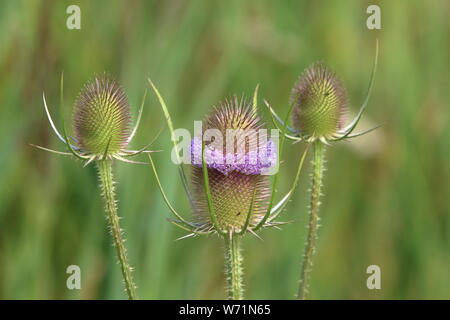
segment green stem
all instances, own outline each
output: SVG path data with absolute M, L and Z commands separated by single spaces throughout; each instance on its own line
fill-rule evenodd
M 319 217 L 318 215 L 319 209 L 324 166 L 324 155 L 325 147 L 323 143 L 319 141 L 315 141 L 313 146 L 314 148 L 313 169 L 312 180 L 311 194 L 309 212 L 309 221 L 307 241 L 305 249 L 301 271 L 300 281 L 298 293 L 298 299 L 305 299 L 308 292 L 309 279 L 309 275 L 312 269 L 312 259 L 315 252 Z
M 105 209 L 117 254 L 121 267 L 122 274 L 126 291 L 130 300 L 136 299 L 135 286 L 132 277 L 132 269 L 128 262 L 126 250 L 122 236 L 122 231 L 120 228 L 115 197 L 113 176 L 112 169 L 112 164 L 111 160 L 99 160 L 97 163 L 102 192 L 105 203 Z
M 227 294 L 229 300 L 243 300 L 243 284 L 242 280 L 243 274 L 242 264 L 243 260 L 241 253 L 240 244 L 240 239 L 238 235 L 234 234 L 224 235 L 225 243 L 225 265 L 227 280 Z

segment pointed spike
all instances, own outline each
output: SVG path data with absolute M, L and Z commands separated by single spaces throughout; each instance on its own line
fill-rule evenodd
M 309 150 L 310 144 L 308 144 L 303 153 L 300 159 L 296 175 L 290 190 L 289 191 L 277 205 L 273 207 L 273 209 L 271 212 L 270 220 L 269 221 L 276 219 L 286 206 L 298 184 L 299 179 L 308 150 Z
M 252 229 L 256 231 L 263 227 L 265 223 L 270 216 L 275 197 L 276 189 L 277 189 L 278 177 L 279 172 L 275 173 L 272 187 L 272 191 L 270 197 L 269 204 L 266 212 L 261 220 L 261 221 Z M 286 118 L 284 122 L 284 127 L 282 131 L 282 135 L 280 140 L 278 154 L 278 160 L 279 162 L 282 157 L 282 153 L 285 140 L 285 136 L 284 134 L 286 131 L 287 122 L 292 112 L 293 108 L 293 104 L 292 103 L 286 115 Z
M 152 145 L 157 140 L 164 129 L 164 127 L 160 129 L 157 135 L 153 138 L 151 142 L 142 148 L 136 151 L 137 150 L 128 150 L 125 152 L 129 153 L 123 156 L 127 157 L 137 155 L 141 153 L 147 153 L 156 152 L 160 152 L 160 150 L 150 151 L 152 150 L 144 150 L 146 149 Z
M 181 178 L 184 189 L 189 199 L 192 208 L 195 208 L 194 202 L 191 193 L 189 189 L 187 180 L 179 155 L 179 151 L 173 124 L 169 111 L 165 102 L 158 90 L 151 80 L 152 79 L 148 78 L 148 83 L 149 81 L 150 86 L 155 93 L 157 97 L 163 111 L 170 133 L 172 143 L 174 147 L 175 152 L 178 165 L 179 174 Z
M 45 93 L 43 91 L 43 98 L 44 106 L 48 120 L 53 130 L 57 136 L 63 143 L 67 143 L 57 129 L 53 121 L 48 108 L 45 97 Z
M 192 237 L 195 237 L 196 235 L 195 233 L 192 233 L 188 234 L 184 236 L 180 237 L 174 240 L 177 241 L 178 241 Z
M 291 136 L 293 135 L 284 134 L 284 136 L 290 140 L 294 141 L 294 143 L 297 143 L 303 141 L 303 139 L 299 137 Z
M 289 139 L 294 141 L 297 143 L 303 140 L 302 138 L 290 135 L 285 132 L 284 131 L 279 125 L 277 121 L 275 120 L 274 115 L 271 111 L 270 113 L 272 122 L 277 129 L 283 134 L 284 132 L 284 136 Z M 265 99 L 264 101 L 265 105 L 270 109 L 268 110 L 273 110 L 270 106 L 268 102 Z M 283 122 L 281 119 L 279 120 L 282 122 Z
M 178 213 L 170 203 L 170 202 L 163 188 L 158 175 L 155 165 L 152 158 L 150 154 L 148 154 L 149 161 L 156 179 L 158 187 L 163 197 L 164 201 L 170 210 L 176 217 L 178 219 L 183 223 L 189 226 L 190 224 L 179 214 Z
M 91 157 L 84 163 L 83 168 L 84 168 L 94 161 L 96 157 L 94 156 Z
M 209 232 L 200 231 L 196 226 L 188 222 L 182 222 L 182 221 L 169 218 L 166 219 L 166 220 L 178 227 L 182 229 L 191 233 L 194 233 L 198 235 L 208 234 Z
M 271 217 L 268 219 L 269 221 L 274 219 L 278 212 L 282 211 L 282 210 L 289 200 L 292 194 L 292 192 L 290 191 L 274 206 L 273 207 L 271 211 Z
M 262 241 L 264 241 L 254 230 L 249 228 L 248 231 L 257 238 Z
M 41 150 L 57 154 L 62 155 L 68 156 L 72 156 L 72 154 L 71 153 L 65 152 L 54 150 L 37 145 L 33 144 L 28 144 L 31 146 Z
M 117 160 L 127 163 L 134 164 L 145 165 L 149 165 L 150 163 L 143 162 L 130 160 L 123 157 L 120 157 L 122 156 L 115 154 L 117 155 L 113 155 L 113 159 L 114 158 Z
M 319 140 L 324 144 L 328 146 L 330 146 L 330 144 L 325 137 L 320 137 Z
M 282 126 L 286 126 L 286 129 L 290 131 L 293 134 L 298 134 L 298 131 L 288 125 L 281 119 L 275 111 L 270 105 L 267 100 L 264 99 L 264 102 L 267 108 L 269 109 L 271 117 L 272 117 L 272 121 L 275 122 L 275 119 L 277 123 Z M 277 124 L 274 123 L 277 128 L 280 128 Z M 280 130 L 282 129 L 278 129 Z
M 128 139 L 128 143 L 132 142 L 131 141 L 134 137 L 137 131 L 140 124 L 141 119 L 145 102 L 146 97 L 147 93 L 147 89 L 146 91 L 145 89 L 144 94 L 139 111 L 135 126 L 132 131 Z
M 357 137 L 362 136 L 371 132 L 381 127 L 383 125 L 378 125 L 376 126 L 371 128 L 367 130 L 357 133 L 347 136 L 346 139 L 349 139 Z
M 352 122 L 346 127 L 341 131 L 345 134 L 340 138 L 337 140 L 340 140 L 345 139 L 347 136 L 351 134 L 357 125 L 366 107 L 367 107 L 372 90 L 374 82 L 374 80 L 377 68 L 379 48 L 378 39 L 376 41 L 376 45 L 375 56 L 371 75 L 365 99 L 358 113 Z
M 87 158 L 83 156 L 82 155 L 75 151 L 70 143 L 66 143 L 66 145 L 71 153 L 76 157 L 82 160 L 84 160 Z M 65 139 L 67 140 L 67 135 L 64 123 L 64 119 L 63 122 L 63 134 Z
M 253 95 L 253 99 L 252 108 L 255 114 L 256 112 L 257 114 L 258 100 L 259 84 L 260 83 L 258 83 L 255 88 Z
M 265 227 L 273 227 L 278 229 L 282 229 L 277 226 L 281 225 L 285 225 L 290 224 L 294 222 L 294 220 L 289 220 L 291 221 L 284 221 L 280 222 L 276 221 L 278 222 L 271 221 L 266 224 Z
M 162 150 L 145 150 L 146 147 L 149 147 L 147 146 L 139 150 L 124 150 L 123 152 L 119 153 L 119 155 L 126 158 L 129 157 L 137 155 L 144 153 L 151 153 L 162 152 Z
M 61 110 L 61 118 L 63 133 L 64 140 L 66 145 L 71 153 L 76 157 L 82 160 L 86 160 L 87 158 L 88 157 L 83 157 L 82 155 L 75 151 L 71 144 L 70 143 L 67 134 L 66 127 L 65 129 L 64 113 L 63 104 L 64 106 L 63 100 L 64 102 L 63 93 L 63 72 L 61 76 L 60 87 L 60 98 L 61 102 L 60 106 Z

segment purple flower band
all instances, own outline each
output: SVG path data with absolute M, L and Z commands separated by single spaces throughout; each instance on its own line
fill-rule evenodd
M 215 148 L 211 145 L 205 145 L 205 160 L 207 167 L 215 169 L 226 175 L 234 171 L 249 175 L 258 175 L 263 173 L 263 171 L 273 166 L 277 160 L 277 152 L 275 143 L 270 139 L 267 143 L 247 152 L 238 153 L 225 153 L 219 148 Z M 191 164 L 201 168 L 202 166 L 202 140 L 198 137 L 194 137 L 191 142 Z

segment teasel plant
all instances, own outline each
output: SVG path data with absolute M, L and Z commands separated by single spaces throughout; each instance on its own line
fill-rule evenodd
M 194 137 L 191 142 L 191 189 L 180 158 L 179 150 L 172 120 L 167 105 L 153 82 L 149 79 L 150 87 L 154 90 L 163 111 L 170 132 L 181 181 L 190 203 L 194 218 L 190 222 L 179 214 L 169 200 L 159 178 L 155 164 L 150 154 L 148 155 L 155 178 L 165 202 L 173 215 L 168 220 L 189 233 L 179 239 L 196 236 L 215 234 L 223 238 L 225 246 L 225 265 L 227 298 L 231 300 L 244 300 L 243 269 L 243 259 L 241 249 L 241 238 L 249 233 L 259 238 L 258 230 L 271 227 L 277 228 L 286 222 L 276 220 L 289 201 L 297 185 L 307 151 L 300 157 L 296 175 L 288 192 L 276 203 L 275 195 L 278 178 L 278 171 L 270 177 L 261 173 L 281 158 L 283 146 L 285 139 L 283 130 L 278 146 L 270 139 L 265 146 L 257 145 L 254 135 L 243 139 L 238 138 L 239 144 L 247 140 L 246 145 L 223 149 L 212 143 L 205 143 L 205 137 Z M 207 129 L 218 129 L 223 135 L 227 129 L 256 130 L 263 128 L 263 122 L 257 114 L 257 103 L 258 85 L 254 92 L 252 102 L 234 97 L 218 104 L 203 122 L 203 133 Z M 234 164 L 216 161 L 217 151 L 226 160 L 226 153 L 235 159 L 240 158 L 245 160 Z M 263 156 L 267 161 L 257 161 L 252 163 L 248 161 L 251 151 L 263 152 Z
M 297 295 L 297 299 L 307 299 L 310 275 L 313 265 L 313 257 L 315 253 L 319 224 L 319 207 L 321 203 L 323 176 L 325 168 L 325 147 L 340 141 L 345 141 L 362 136 L 378 128 L 378 126 L 359 133 L 354 132 L 368 104 L 374 82 L 378 59 L 378 39 L 376 44 L 374 61 L 366 96 L 358 112 L 354 118 L 348 125 L 344 126 L 344 119 L 348 109 L 348 100 L 345 87 L 335 73 L 323 63 L 315 63 L 308 67 L 299 78 L 292 90 L 290 103 L 291 107 L 288 114 L 292 112 L 292 127 L 280 118 L 267 101 L 264 102 L 271 114 L 273 123 L 278 127 L 287 128 L 285 137 L 295 142 L 304 142 L 313 148 L 310 199 L 308 217 L 309 221 L 305 249 L 301 269 L 299 287 Z
M 143 148 L 136 150 L 131 150 L 127 147 L 137 132 L 142 115 L 146 93 L 144 94 L 135 125 L 131 129 L 131 115 L 130 106 L 123 88 L 114 80 L 106 74 L 98 75 L 84 86 L 79 94 L 74 106 L 73 121 L 74 136 L 68 136 L 64 122 L 64 117 L 62 116 L 62 135 L 58 130 L 50 114 L 44 93 L 43 98 L 44 109 L 51 127 L 58 138 L 66 147 L 68 151 L 58 151 L 32 144 L 36 148 L 63 156 L 69 156 L 82 161 L 84 167 L 94 162 L 97 168 L 101 192 L 105 205 L 106 216 L 120 266 L 126 293 L 129 299 L 137 299 L 136 286 L 133 281 L 132 268 L 128 260 L 123 231 L 120 227 L 115 190 L 115 183 L 113 175 L 113 161 L 117 160 L 128 163 L 139 164 L 148 164 L 144 162 L 130 160 L 129 157 L 153 151 L 147 150 L 153 142 Z M 64 108 L 63 86 L 64 78 L 62 72 L 60 84 L 60 106 L 62 115 Z

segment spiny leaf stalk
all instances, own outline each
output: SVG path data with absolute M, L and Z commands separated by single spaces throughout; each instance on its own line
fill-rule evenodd
M 126 291 L 130 300 L 137 299 L 136 292 L 136 287 L 133 281 L 132 274 L 132 268 L 128 262 L 126 249 L 124 244 L 123 233 L 120 227 L 115 197 L 115 194 L 111 160 L 103 160 L 97 161 L 97 165 L 100 183 L 100 185 L 105 203 L 105 209 L 114 244 L 119 261 Z
M 309 276 L 312 269 L 313 262 L 312 261 L 316 248 L 317 235 L 319 224 L 319 210 L 324 166 L 325 158 L 324 160 L 325 145 L 319 141 L 313 143 L 314 151 L 312 181 L 309 212 L 309 219 L 307 240 L 301 270 L 300 283 L 298 293 L 298 299 L 306 299 L 309 283 Z
M 225 241 L 225 262 L 227 282 L 227 294 L 229 300 L 243 300 L 243 267 L 242 268 L 243 260 L 240 245 L 240 239 L 238 235 L 230 233 L 230 234 L 224 237 Z

